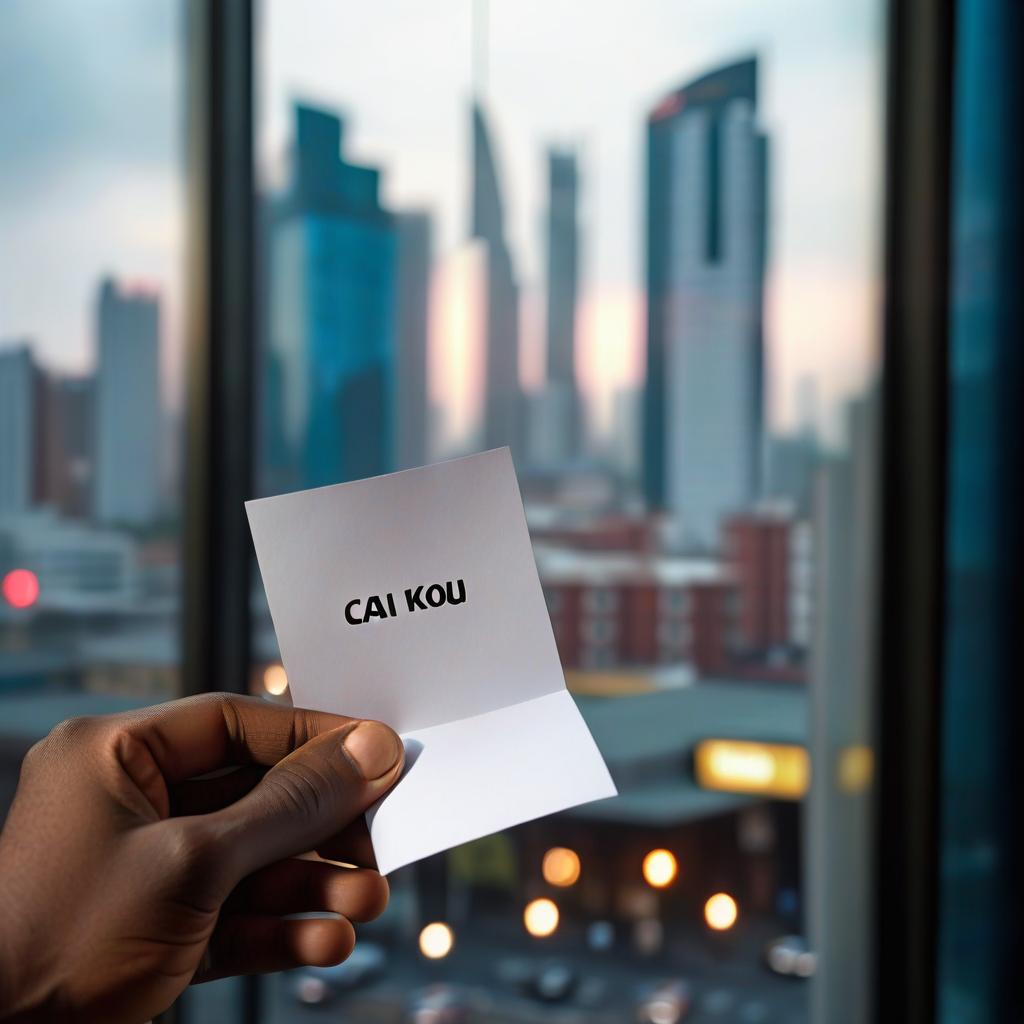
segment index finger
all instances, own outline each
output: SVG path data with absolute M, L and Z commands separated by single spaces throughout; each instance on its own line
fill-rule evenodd
M 259 698 L 223 693 L 211 693 L 172 701 L 139 711 L 116 716 L 127 735 L 145 744 L 167 782 L 175 783 L 225 767 L 248 764 L 271 766 L 314 737 L 354 721 L 349 717 L 270 703 Z

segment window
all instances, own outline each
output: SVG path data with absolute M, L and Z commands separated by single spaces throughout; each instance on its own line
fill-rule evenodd
M 692 1005 L 696 1019 L 796 1021 L 838 1019 L 852 984 L 868 1007 L 866 919 L 872 743 L 866 565 L 874 564 L 871 510 L 879 356 L 875 285 L 881 274 L 883 5 L 799 3 L 785 10 L 751 2 L 602 4 L 346 5 L 262 0 L 256 69 L 260 113 L 256 137 L 261 273 L 257 486 L 264 493 L 334 482 L 510 444 L 569 683 L 622 789 L 617 800 L 522 827 L 397 873 L 389 915 L 363 933 L 384 955 L 383 973 L 345 996 L 354 1017 L 410 1013 L 422 985 L 443 980 L 448 995 L 512 1020 L 661 1018 Z M 808 749 L 815 765 L 845 764 L 838 778 L 824 767 L 796 801 L 752 787 L 748 773 L 771 771 L 778 743 Z M 729 783 L 701 788 L 687 767 L 695 743 L 707 737 L 770 744 L 728 754 Z M 283 684 L 265 604 L 258 594 L 253 686 L 279 694 Z M 441 963 L 420 958 L 414 936 L 434 917 L 452 927 L 456 945 Z M 302 990 L 288 979 L 271 979 L 268 1019 L 300 1019 Z M 523 927 L 524 908 L 540 896 L 559 906 L 559 927 L 543 939 Z M 825 966 L 812 1009 L 806 978 L 818 956 Z M 841 831 L 846 854 L 828 844 Z
M 182 5 L 176 0 L 140 5 L 118 0 L 100 6 L 51 1 L 0 6 L 0 213 L 6 239 L 0 257 L 0 728 L 3 740 L 2 787 L 4 814 L 24 750 L 59 721 L 74 714 L 114 711 L 175 696 L 180 690 L 179 630 L 183 375 L 183 136 L 185 67 Z

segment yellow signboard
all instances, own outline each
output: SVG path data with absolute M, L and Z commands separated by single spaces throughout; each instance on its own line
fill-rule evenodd
M 696 782 L 706 789 L 797 800 L 806 794 L 810 778 L 810 764 L 806 749 L 797 745 L 726 739 L 706 739 L 696 744 L 694 756 Z

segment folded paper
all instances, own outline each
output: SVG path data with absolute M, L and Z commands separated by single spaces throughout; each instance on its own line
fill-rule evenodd
M 407 765 L 400 782 L 367 815 L 378 866 L 385 873 L 472 839 L 585 802 L 615 795 L 615 787 L 584 721 L 566 689 L 531 548 L 517 482 L 508 449 L 500 449 L 419 469 L 248 502 L 246 507 L 272 617 L 295 704 L 389 723 L 404 738 Z

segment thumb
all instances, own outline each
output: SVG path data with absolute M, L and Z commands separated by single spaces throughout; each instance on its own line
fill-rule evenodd
M 218 812 L 218 832 L 233 845 L 228 857 L 237 880 L 270 863 L 308 851 L 347 826 L 375 802 L 397 781 L 405 756 L 401 740 L 388 726 L 376 721 L 360 721 L 322 734 L 308 741 L 276 764 L 244 798 Z

